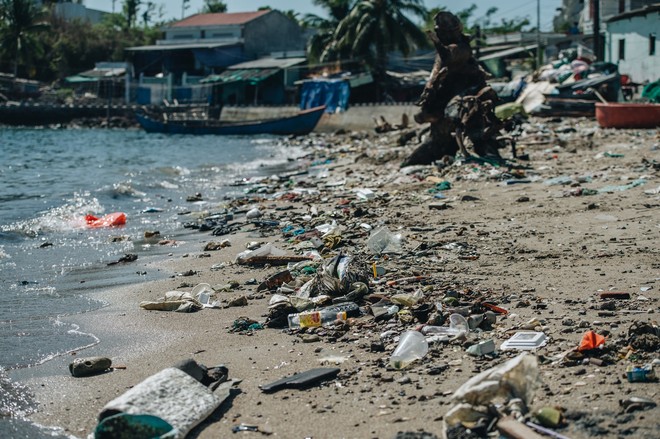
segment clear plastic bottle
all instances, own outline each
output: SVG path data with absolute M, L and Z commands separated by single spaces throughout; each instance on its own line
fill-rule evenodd
M 288 324 L 291 329 L 297 328 L 314 327 L 329 325 L 338 320 L 347 320 L 347 315 L 346 311 L 320 310 L 311 311 L 288 315 Z

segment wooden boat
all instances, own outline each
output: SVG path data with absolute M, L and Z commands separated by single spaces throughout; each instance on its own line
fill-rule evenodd
M 609 102 L 607 103 L 596 103 L 596 118 L 600 126 L 604 128 L 651 128 L 660 127 L 660 104 L 644 103 Z
M 144 130 L 151 133 L 210 135 L 243 135 L 266 134 L 289 135 L 302 135 L 310 133 L 316 126 L 324 112 L 325 105 L 305 110 L 292 116 L 274 119 L 239 122 L 225 122 L 217 120 L 201 119 L 173 120 L 158 120 L 143 113 L 136 113 L 136 118 Z

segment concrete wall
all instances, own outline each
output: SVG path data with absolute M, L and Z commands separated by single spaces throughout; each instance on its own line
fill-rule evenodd
M 640 83 L 647 81 L 655 81 L 659 79 L 660 71 L 660 12 L 656 11 L 643 16 L 638 16 L 616 21 L 608 24 L 608 28 L 605 51 L 605 60 L 619 65 L 619 72 L 630 76 L 633 81 Z M 651 34 L 655 34 L 656 42 L 655 55 L 650 55 L 649 50 L 649 39 Z M 625 55 L 623 60 L 619 58 L 619 43 L 623 40 Z
M 301 29 L 295 22 L 278 11 L 274 10 L 269 13 L 261 16 L 245 24 L 244 35 L 244 45 L 246 54 L 258 58 L 268 55 L 273 52 L 288 52 L 304 50 L 304 42 Z

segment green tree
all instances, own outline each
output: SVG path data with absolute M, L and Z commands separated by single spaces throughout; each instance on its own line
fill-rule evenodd
M 227 12 L 227 6 L 225 2 L 218 0 L 204 0 L 204 6 L 202 10 L 203 13 L 223 13 Z
M 298 13 L 295 11 L 290 9 L 288 10 L 280 10 L 281 13 L 286 16 L 292 20 L 297 23 L 300 21 L 299 18 L 299 13 Z
M 338 48 L 332 44 L 335 31 L 340 23 L 349 13 L 354 3 L 354 0 L 314 0 L 313 3 L 318 6 L 322 7 L 328 11 L 328 18 L 324 18 L 314 14 L 306 14 L 303 18 L 302 23 L 303 27 L 315 29 L 316 33 L 308 40 L 306 49 L 309 60 L 314 63 L 319 62 L 322 57 L 326 59 L 335 59 L 349 57 L 349 52 L 346 48 L 342 53 L 338 52 Z M 323 56 L 326 50 L 329 52 Z
M 129 29 L 135 26 L 138 14 L 139 8 L 141 4 L 141 0 L 124 0 L 123 7 L 123 12 L 126 19 L 126 29 Z
M 382 86 L 386 77 L 386 67 L 389 52 L 398 50 L 405 56 L 411 54 L 416 48 L 429 46 L 428 39 L 424 31 L 409 17 L 416 16 L 422 18 L 427 17 L 427 11 L 423 5 L 422 0 L 359 0 L 344 19 L 339 24 L 334 34 L 332 43 L 339 52 L 344 48 L 349 48 L 352 58 L 363 59 L 370 67 L 377 85 Z M 325 51 L 321 60 L 326 56 Z
M 0 55 L 11 59 L 13 74 L 17 77 L 20 65 L 31 77 L 37 59 L 44 53 L 38 35 L 48 27 L 45 20 L 46 16 L 44 10 L 36 6 L 32 0 L 0 0 Z

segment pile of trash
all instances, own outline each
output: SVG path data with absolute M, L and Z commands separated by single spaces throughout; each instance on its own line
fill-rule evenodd
M 577 125 L 552 130 L 545 123 L 525 124 L 522 136 L 531 152 L 540 147 L 545 166 L 535 169 L 522 163 L 525 154 L 510 166 L 479 159 L 459 159 L 446 163 L 392 170 L 367 177 L 353 170 L 341 177 L 328 173 L 328 166 L 341 166 L 342 147 L 307 158 L 312 164 L 308 170 L 237 183 L 245 187 L 246 197 L 230 201 L 223 209 L 198 215 L 184 226 L 225 239 L 222 243 L 208 243 L 203 251 L 231 252 L 232 261 L 209 268 L 220 271 L 232 264 L 255 275 L 246 283 L 230 281 L 225 285 L 197 284 L 189 291 L 171 291 L 157 301 L 140 303 L 142 309 L 186 312 L 249 305 L 253 295 L 264 299 L 261 318 L 240 317 L 229 326 L 230 333 L 255 335 L 275 329 L 302 343 L 321 342 L 333 343 L 360 332 L 370 337 L 365 349 L 376 358 L 375 367 L 396 375 L 414 371 L 430 375 L 439 374 L 467 359 L 475 366 L 473 377 L 451 390 L 451 403 L 441 420 L 445 438 L 497 437 L 534 438 L 543 435 L 560 439 L 579 415 L 562 407 L 534 401 L 549 373 L 580 375 L 616 365 L 626 364 L 625 380 L 633 386 L 656 382 L 660 334 L 657 323 L 628 319 L 625 337 L 588 321 L 545 315 L 550 303 L 533 289 L 513 293 L 476 287 L 477 281 L 457 281 L 454 273 L 469 269 L 496 253 L 538 261 L 563 257 L 521 248 L 508 234 L 489 247 L 478 239 L 487 239 L 489 231 L 471 230 L 472 225 L 433 223 L 407 218 L 395 208 L 406 203 L 426 206 L 439 215 L 461 203 L 478 203 L 480 194 L 454 193 L 456 186 L 466 181 L 500 186 L 535 185 L 550 195 L 558 187 L 560 196 L 600 195 L 631 190 L 653 179 L 654 163 L 639 164 L 631 176 L 621 177 L 617 161 L 626 157 L 614 151 L 595 158 L 616 164 L 587 174 L 557 174 L 555 163 L 572 154 L 568 145 L 598 137 L 594 130 Z M 344 378 L 340 367 L 303 369 L 260 388 L 265 394 L 283 389 L 299 389 L 333 380 L 339 385 Z M 589 306 L 605 318 L 622 309 L 632 314 L 645 303 L 628 304 L 630 293 L 604 291 L 589 298 Z M 621 414 L 655 408 L 655 400 L 631 394 L 620 399 Z M 233 233 L 247 232 L 254 241 L 237 251 L 231 245 Z M 223 293 L 242 288 L 250 292 L 227 301 Z M 354 155 L 357 143 L 366 151 L 374 145 L 364 137 L 349 148 Z M 400 181 L 413 188 L 401 196 L 394 191 Z M 530 309 L 536 317 L 522 321 L 518 308 Z M 561 320 L 562 329 L 554 332 L 548 319 Z M 244 425 L 235 431 L 255 431 Z M 516 201 L 531 201 L 523 194 Z

